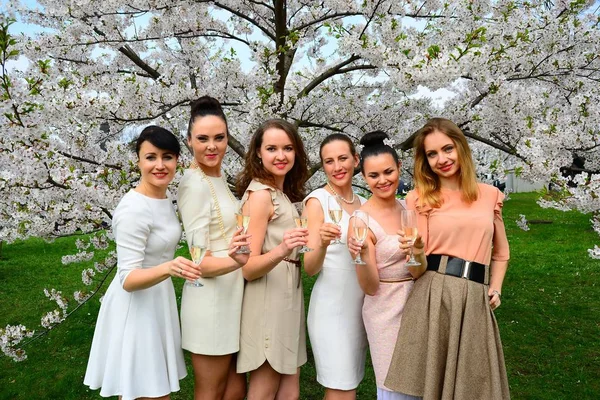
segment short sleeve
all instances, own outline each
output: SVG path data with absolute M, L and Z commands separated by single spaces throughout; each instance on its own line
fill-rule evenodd
M 114 212 L 112 227 L 116 241 L 117 259 L 117 273 L 122 287 L 130 272 L 135 269 L 141 268 L 144 259 L 146 246 L 153 222 L 152 211 L 143 200 L 139 202 L 132 200 L 138 198 L 125 197 Z
M 269 186 L 254 180 L 253 180 L 248 187 L 244 193 L 240 202 L 240 207 L 242 207 L 248 199 L 250 192 L 261 190 L 268 190 L 270 194 L 271 198 L 271 202 L 273 207 L 273 214 L 269 221 L 272 221 L 279 217 L 279 205 L 280 207 L 279 201 L 277 197 L 277 193 L 275 189 Z
M 503 199 L 504 201 L 505 195 L 495 187 L 496 193 L 496 199 L 494 207 L 494 231 L 493 238 L 492 261 L 508 261 L 510 257 L 509 247 L 502 215 Z

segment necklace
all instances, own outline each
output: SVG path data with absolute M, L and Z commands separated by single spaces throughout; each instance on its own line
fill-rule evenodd
M 347 204 L 353 204 L 355 200 L 355 195 L 353 191 L 352 193 L 352 199 L 350 200 L 345 199 L 345 198 L 338 194 L 329 181 L 327 181 L 327 185 L 331 191 L 332 191 L 335 196 Z
M 195 160 L 190 164 L 190 169 L 198 169 L 203 179 L 208 183 L 211 195 L 217 212 L 218 222 L 222 238 L 227 242 L 222 214 L 218 199 L 212 182 L 209 178 L 199 166 Z M 227 185 L 227 183 L 222 175 L 223 180 L 228 194 L 233 204 L 236 204 L 237 200 L 233 196 Z

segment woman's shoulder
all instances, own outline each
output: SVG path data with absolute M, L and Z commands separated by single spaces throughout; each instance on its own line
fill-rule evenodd
M 181 179 L 180 180 L 179 187 L 203 185 L 208 185 L 205 178 L 198 169 L 186 169 Z
M 305 201 L 306 201 L 311 198 L 315 198 L 322 199 L 326 198 L 329 196 L 329 192 L 322 187 L 321 187 L 312 191 L 306 196 Z
M 152 219 L 152 208 L 148 197 L 132 189 L 125 194 L 115 209 L 113 213 L 112 223 L 115 224 L 122 220 L 133 221 L 133 222 L 147 218 Z
M 255 179 L 253 179 L 248 186 L 246 190 L 247 191 L 270 190 L 268 191 L 276 192 L 276 189 L 269 185 L 261 182 Z
M 478 182 L 478 187 L 479 191 L 485 199 L 486 198 L 493 198 L 494 200 L 498 198 L 499 196 L 503 196 L 503 193 L 496 187 L 492 185 L 484 183 Z

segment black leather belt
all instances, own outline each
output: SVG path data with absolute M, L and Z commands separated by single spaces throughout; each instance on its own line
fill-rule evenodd
M 476 262 L 467 261 L 460 258 L 448 256 L 448 259 L 446 267 L 445 274 L 474 281 L 483 284 L 485 283 L 486 271 L 487 266 Z M 438 271 L 442 256 L 437 254 L 432 254 L 427 256 L 427 270 Z

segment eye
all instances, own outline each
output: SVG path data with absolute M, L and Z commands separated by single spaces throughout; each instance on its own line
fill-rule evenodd
M 220 142 L 225 140 L 225 135 L 220 135 L 216 137 L 216 140 Z
M 328 160 L 325 161 L 325 164 L 332 164 L 333 160 L 328 159 Z
M 173 158 L 173 156 L 169 154 L 170 155 L 166 155 L 162 157 L 166 160 L 172 160 Z
M 207 137 L 205 136 L 197 136 L 197 140 L 201 142 L 205 142 L 207 141 Z
M 284 150 L 290 152 L 294 150 L 293 147 L 294 146 L 287 146 L 283 149 L 286 149 Z
M 151 161 L 156 159 L 157 158 L 153 155 L 148 155 L 150 156 L 146 156 L 146 159 Z
M 267 151 L 271 152 L 275 150 L 275 147 L 273 146 L 267 146 L 266 149 Z
M 426 155 L 428 158 L 432 158 L 436 156 L 436 153 L 434 152 L 428 152 L 430 153 L 426 153 Z
M 341 156 L 343 157 L 340 157 L 341 162 L 342 161 L 345 161 L 349 158 L 345 156 Z
M 453 146 L 449 146 L 445 148 L 445 152 L 447 153 L 451 153 L 454 149 L 454 147 Z

